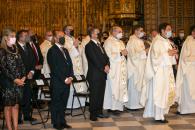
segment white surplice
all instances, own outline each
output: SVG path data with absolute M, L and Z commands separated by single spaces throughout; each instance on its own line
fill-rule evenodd
M 175 83 L 172 65 L 176 63 L 175 57 L 173 56 L 169 56 L 168 54 L 168 50 L 172 48 L 171 44 L 169 40 L 162 37 L 162 36 L 158 35 L 153 42 L 150 48 L 148 55 L 144 77 L 141 98 L 141 104 L 146 107 L 145 108 L 144 112 L 143 117 L 154 117 L 156 121 L 157 120 L 164 120 L 164 115 L 169 113 L 168 112 L 170 107 L 175 101 Z
M 90 41 L 90 37 L 87 35 L 82 41 L 81 43 L 82 47 L 81 56 L 82 54 L 82 59 L 83 67 L 84 75 L 86 76 L 87 75 L 88 67 L 88 63 L 85 53 L 85 47 L 89 42 Z
M 43 67 L 41 71 L 42 74 L 50 74 L 50 70 L 49 66 L 47 62 L 47 53 L 48 51 L 52 46 L 51 42 L 47 40 L 43 40 L 45 41 L 40 45 L 41 52 L 43 56 L 44 60 L 43 65 Z
M 132 109 L 139 109 L 144 107 L 140 104 L 141 91 L 143 84 L 143 78 L 145 69 L 146 59 L 147 58 L 144 44 L 143 40 L 142 40 L 135 35 L 130 36 L 130 37 L 126 48 L 128 52 L 127 62 L 128 74 L 128 93 L 129 99 L 127 104 L 126 105 L 127 108 Z
M 74 45 L 75 38 L 73 37 L 72 37 L 65 35 L 65 44 L 64 46 L 68 51 L 70 55 L 72 61 L 73 67 L 74 75 L 84 75 L 83 68 L 82 59 L 81 54 L 82 46 L 79 45 L 77 49 Z M 76 85 L 75 83 L 75 88 L 80 92 L 85 92 L 87 87 L 85 83 L 77 83 Z M 74 90 L 71 84 L 70 93 L 70 94 L 67 105 L 67 108 L 71 108 L 73 98 L 73 94 Z M 79 107 L 79 103 L 77 99 L 76 97 L 74 103 L 73 108 L 77 108 Z M 85 104 L 85 99 L 84 97 L 80 97 L 81 105 L 84 106 Z
M 188 36 L 185 41 L 183 45 L 182 50 L 180 56 L 179 64 L 178 69 L 176 81 L 177 99 L 179 105 L 178 107 L 178 111 L 182 114 L 195 113 L 195 86 L 194 88 L 195 82 L 194 78 L 195 76 L 195 40 L 192 36 Z
M 105 93 L 104 99 L 104 103 L 103 108 L 105 109 L 118 110 L 123 111 L 124 105 L 128 100 L 127 89 L 127 63 L 125 57 L 120 55 L 121 50 L 124 50 L 125 48 L 125 47 L 124 43 L 120 40 L 117 39 L 112 36 L 108 36 L 110 37 L 105 41 L 104 46 L 106 52 L 109 58 L 110 62 L 110 71 L 107 77 Z

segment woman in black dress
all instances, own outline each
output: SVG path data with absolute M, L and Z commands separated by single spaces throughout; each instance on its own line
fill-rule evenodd
M 3 98 L 4 112 L 7 126 L 8 130 L 12 130 L 12 120 L 13 122 L 14 130 L 18 130 L 18 120 L 19 102 L 22 95 L 21 94 L 22 86 L 26 83 L 24 83 L 26 78 L 25 75 L 25 70 L 21 57 L 18 52 L 18 50 L 15 44 L 16 43 L 15 32 L 13 29 L 9 28 L 3 30 L 2 40 L 0 46 L 0 60 L 1 80 L 1 86 L 3 89 Z

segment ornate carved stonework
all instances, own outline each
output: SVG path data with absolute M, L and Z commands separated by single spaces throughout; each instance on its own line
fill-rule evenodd
M 195 0 L 0 0 L 0 31 L 7 26 L 13 26 L 15 29 L 28 28 L 32 29 L 40 35 L 44 36 L 45 31 L 49 29 L 61 29 L 64 25 L 68 24 L 72 24 L 75 28 L 76 34 L 82 33 L 86 34 L 87 26 L 91 24 L 96 26 L 103 30 L 108 30 L 110 26 L 116 24 L 120 25 L 124 28 L 125 32 L 131 32 L 132 25 L 140 23 L 145 25 L 145 29 L 148 33 L 153 29 L 157 29 L 159 23 L 163 22 L 167 22 L 171 23 L 176 33 L 179 29 L 184 28 L 187 33 L 191 25 L 195 23 Z
M 145 27 L 147 32 L 151 31 L 151 29 L 157 29 L 158 25 L 162 22 L 166 22 L 171 23 L 172 26 L 174 31 L 175 32 L 177 33 L 179 29 L 184 29 L 187 34 L 188 34 L 189 30 L 189 27 L 193 24 L 195 24 L 195 0 L 144 0 L 144 17 Z

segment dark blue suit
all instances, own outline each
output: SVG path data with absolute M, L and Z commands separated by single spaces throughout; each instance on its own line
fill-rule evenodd
M 88 66 L 87 79 L 89 83 L 90 97 L 90 107 L 89 109 L 90 113 L 90 117 L 95 117 L 100 114 L 102 114 L 104 97 L 106 81 L 107 74 L 104 71 L 104 69 L 106 65 L 110 65 L 108 56 L 107 55 L 103 47 L 101 47 L 101 48 L 95 43 L 91 40 L 86 46 L 85 48 L 85 52 L 88 62 Z M 100 49 L 102 48 L 102 50 Z
M 47 56 L 47 60 L 50 67 L 51 73 L 51 83 L 50 87 L 51 95 L 51 115 L 52 123 L 55 125 L 59 125 L 64 124 L 66 123 L 65 116 L 65 111 L 67 104 L 68 99 L 70 90 L 70 85 L 65 84 L 65 79 L 69 77 L 73 77 L 73 67 L 71 59 L 68 52 L 65 48 L 63 50 L 65 55 L 64 57 L 63 53 L 55 43 L 49 50 Z

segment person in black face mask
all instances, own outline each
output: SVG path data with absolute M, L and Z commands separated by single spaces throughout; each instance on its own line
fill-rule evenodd
M 102 34 L 101 45 L 103 46 L 106 39 L 109 37 L 109 33 L 106 31 L 105 30 Z
M 59 40 L 59 44 L 63 45 L 64 47 L 65 42 L 65 38 L 64 37 L 60 37 Z
M 71 30 L 70 33 L 71 36 L 74 36 L 74 30 Z
M 77 37 L 76 40 L 73 36 L 74 30 L 73 26 L 69 25 L 68 25 L 66 26 L 65 26 L 63 30 L 64 30 L 65 34 L 65 42 L 64 47 L 69 51 L 73 64 L 73 68 L 75 76 L 76 75 L 84 75 L 83 65 L 82 56 L 83 49 L 82 46 L 79 45 L 80 42 Z M 72 108 L 72 104 L 71 104 L 73 96 L 72 96 L 74 91 L 72 87 L 71 86 L 70 94 L 70 98 L 68 102 L 67 108 Z M 75 87 L 80 88 L 86 88 L 86 84 L 82 83 L 77 83 Z M 81 101 L 81 106 L 85 106 L 85 99 L 81 97 L 80 99 Z M 77 108 L 80 104 L 77 102 L 78 103 L 74 103 L 73 108 Z M 83 91 L 86 89 L 81 90 Z
M 55 43 L 49 50 L 47 55 L 47 59 L 51 72 L 51 84 L 50 88 L 51 94 L 51 120 L 54 128 L 60 130 L 66 128 L 72 128 L 66 123 L 65 116 L 65 109 L 67 106 L 70 90 L 70 85 L 72 82 L 73 78 L 72 78 L 74 74 L 73 73 L 73 67 L 71 59 L 69 54 L 67 50 L 63 47 L 65 43 L 64 33 L 61 31 L 54 31 L 54 39 Z
M 72 25 L 68 25 L 64 26 L 63 30 L 66 36 L 67 35 L 70 37 L 74 37 L 74 29 Z
M 98 34 L 97 32 L 97 37 L 100 43 L 102 40 L 101 41 L 102 37 L 102 33 L 100 31 Z
M 28 37 L 30 38 L 28 38 L 31 49 L 33 53 L 34 57 L 33 57 L 34 59 L 35 73 L 33 77 L 35 79 L 39 79 L 41 75 L 41 70 L 43 66 L 43 55 L 42 55 L 38 40 L 36 33 L 35 35 L 34 32 L 32 30 L 28 30 Z
M 74 38 L 74 29 L 72 25 L 67 25 L 65 26 L 64 26 L 63 30 L 65 34 L 65 40 L 67 44 L 65 45 L 65 49 L 66 47 L 71 54 L 70 50 L 71 51 L 70 49 L 72 48 L 73 45 L 75 48 L 78 48 L 80 41 L 79 40 Z

